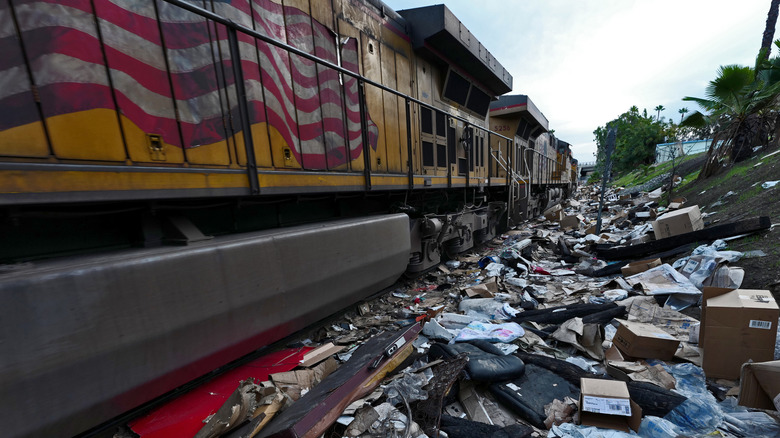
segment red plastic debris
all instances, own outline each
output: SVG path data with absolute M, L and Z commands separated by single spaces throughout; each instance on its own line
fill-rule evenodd
M 551 275 L 550 272 L 549 272 L 542 268 L 538 266 L 533 266 L 532 268 L 532 272 L 538 274 L 547 275 Z
M 257 381 L 266 381 L 270 374 L 289 371 L 298 366 L 306 353 L 313 348 L 307 347 L 286 349 L 266 355 L 225 373 L 214 379 L 180 396 L 145 415 L 128 423 L 131 429 L 142 438 L 192 437 L 204 426 L 203 420 L 219 409 L 242 381 L 252 377 Z

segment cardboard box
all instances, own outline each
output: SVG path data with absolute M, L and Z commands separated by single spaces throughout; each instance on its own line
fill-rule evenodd
M 626 355 L 638 358 L 649 358 L 663 360 L 671 360 L 677 350 L 679 345 L 679 341 L 669 334 L 651 324 L 618 320 L 621 324 L 616 333 L 613 339 L 613 343 Z
M 634 402 L 630 398 L 626 382 L 610 380 L 581 378 L 580 383 L 581 394 L 579 399 L 580 413 L 580 424 L 629 432 L 630 428 L 637 432 L 641 423 L 642 409 Z
M 549 221 L 553 221 L 557 222 L 563 219 L 563 215 L 562 206 L 558 204 L 543 212 L 544 217 Z
M 648 220 L 656 219 L 657 217 L 657 211 L 654 209 L 650 209 L 649 211 L 643 212 L 639 212 L 635 213 L 635 217 L 639 219 L 647 221 Z
M 495 297 L 495 293 L 498 293 L 498 288 L 497 283 L 493 282 L 487 282 L 483 284 L 479 284 L 465 289 L 465 293 L 469 298 L 473 298 L 477 297 L 482 298 L 491 298 Z
M 739 405 L 749 407 L 768 410 L 775 409 L 780 411 L 780 361 L 771 361 L 773 362 L 753 363 L 747 363 L 742 366 L 740 380 Z
M 580 215 L 571 215 L 563 218 L 559 223 L 562 229 L 575 229 L 579 228 L 580 223 L 584 221 L 584 217 Z
M 659 257 L 655 259 L 651 259 L 638 261 L 630 263 L 625 266 L 621 268 L 622 275 L 625 277 L 637 274 L 648 270 L 655 267 L 659 266 L 663 263 Z
M 652 224 L 656 240 L 687 233 L 703 229 L 704 225 L 698 205 L 689 207 L 666 213 L 658 217 Z
M 748 362 L 764 362 L 773 360 L 777 329 L 777 322 L 780 315 L 780 309 L 770 292 L 766 290 L 731 289 L 704 287 L 702 291 L 702 311 L 699 346 L 703 349 L 702 367 L 707 377 L 715 378 L 738 379 L 742 365 Z
M 687 201 L 687 198 L 683 197 L 677 197 L 679 198 L 672 199 L 672 200 L 669 204 L 668 208 L 671 210 L 676 210 L 682 208 Z

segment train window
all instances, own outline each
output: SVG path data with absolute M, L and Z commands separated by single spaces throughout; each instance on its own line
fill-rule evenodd
M 442 168 L 447 168 L 447 149 L 446 145 L 441 144 L 437 144 L 437 155 L 436 157 L 437 167 Z
M 458 169 L 459 175 L 465 175 L 467 174 L 468 166 L 467 159 L 465 158 L 458 158 Z
M 439 136 L 445 136 L 446 124 L 446 114 L 440 111 L 436 111 L 436 134 Z
M 424 141 L 422 143 L 422 150 L 423 166 L 432 167 L 434 166 L 434 154 L 433 143 Z
M 432 112 L 429 108 L 421 107 L 421 128 L 423 133 L 433 134 Z
M 490 102 L 490 96 L 473 85 L 469 94 L 468 101 L 466 105 L 467 108 L 481 115 L 486 115 L 489 108 Z
M 449 69 L 444 91 L 444 97 L 457 103 L 465 106 L 469 92 L 470 85 L 469 81 L 451 69 Z

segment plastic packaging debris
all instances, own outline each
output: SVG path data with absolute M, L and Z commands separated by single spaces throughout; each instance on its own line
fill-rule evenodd
M 433 319 L 424 324 L 422 331 L 422 334 L 431 339 L 438 340 L 449 341 L 455 337 L 455 335 L 447 330 L 442 325 L 438 323 L 436 319 Z
M 528 286 L 528 283 L 526 279 L 514 277 L 504 278 L 504 282 L 517 287 L 524 288 Z
M 582 369 L 591 373 L 598 374 L 598 370 L 592 366 L 598 362 L 593 361 L 589 361 L 582 357 L 578 356 L 571 356 L 567 358 L 566 357 L 565 361 L 572 364 L 576 365 Z
M 506 343 L 511 342 L 518 338 L 523 336 L 525 332 L 523 328 L 518 324 L 513 322 L 501 324 L 495 324 L 483 323 L 478 321 L 474 321 L 460 331 L 454 342 L 464 342 L 474 340 L 485 340 L 489 342 L 502 342 Z
M 476 320 L 481 320 L 486 322 L 490 320 L 490 317 L 480 316 L 472 316 L 450 313 L 443 313 L 436 319 L 443 327 L 449 330 L 459 330 L 465 327 L 472 322 Z
M 640 285 L 645 295 L 682 294 L 686 294 L 700 296 L 702 292 L 697 288 L 683 275 L 667 264 L 662 265 L 629 277 L 625 279 L 631 286 Z
M 481 268 L 485 268 L 492 263 L 499 263 L 500 261 L 499 257 L 493 256 L 487 256 L 485 257 L 484 257 L 478 261 L 478 266 Z
M 628 291 L 621 289 L 613 289 L 602 292 L 602 296 L 609 302 L 613 302 L 622 300 L 628 298 Z
M 412 374 L 406 373 L 401 378 L 393 380 L 383 388 L 385 392 L 388 396 L 387 401 L 395 406 L 402 404 L 404 398 L 409 403 L 421 400 L 426 400 L 429 394 L 422 388 L 427 385 L 429 380 L 424 373 L 416 373 Z
M 500 350 L 506 355 L 509 355 L 513 353 L 519 349 L 520 347 L 514 344 L 500 343 L 495 343 L 494 346 Z
M 487 270 L 486 276 L 489 277 L 496 277 L 500 276 L 502 272 L 506 269 L 506 266 L 502 264 L 498 263 L 491 263 L 485 266 L 486 272 Z
M 648 438 L 676 438 L 681 435 L 680 429 L 674 424 L 669 421 L 659 417 L 651 416 L 645 416 L 642 421 L 638 433 L 641 437 Z
M 743 258 L 747 259 L 750 258 L 766 257 L 767 255 L 766 253 L 761 250 L 751 250 L 743 253 Z
M 470 316 L 483 316 L 480 319 L 488 318 L 494 320 L 506 320 L 520 313 L 508 304 L 493 298 L 475 298 L 473 299 L 465 299 L 460 302 L 459 306 L 459 310 Z
M 445 264 L 448 268 L 452 269 L 456 269 L 460 267 L 461 266 L 461 262 L 456 260 L 450 260 L 445 263 Z
M 633 433 L 628 433 L 615 430 L 605 429 L 589 426 L 578 426 L 571 423 L 564 423 L 558 426 L 553 425 L 548 433 L 547 438 L 635 438 L 637 435 Z
M 404 436 L 404 431 L 408 428 L 409 432 L 407 436 L 414 438 L 426 436 L 417 424 L 412 421 L 405 415 L 389 403 L 384 403 L 374 408 L 377 413 L 379 418 L 369 427 L 368 432 L 373 436 Z
M 716 429 L 723 421 L 724 415 L 714 396 L 707 390 L 704 372 L 700 367 L 687 363 L 666 367 L 668 372 L 676 379 L 677 383 L 675 391 L 687 397 L 686 401 L 679 405 L 664 418 L 678 426 L 684 434 L 709 433 Z
M 763 412 L 750 412 L 745 411 L 741 412 L 735 412 L 724 414 L 724 423 L 722 427 L 731 432 L 736 433 L 748 437 L 776 437 L 780 436 L 780 424 L 772 417 Z
M 780 184 L 780 180 L 776 181 L 769 181 L 762 183 L 761 187 L 764 189 L 767 189 L 775 187 L 779 182 Z

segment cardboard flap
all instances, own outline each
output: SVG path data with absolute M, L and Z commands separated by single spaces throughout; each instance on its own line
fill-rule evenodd
M 739 405 L 761 409 L 777 409 L 780 404 L 780 361 L 770 361 L 772 362 L 751 363 L 747 363 L 742 366 L 740 380 Z

